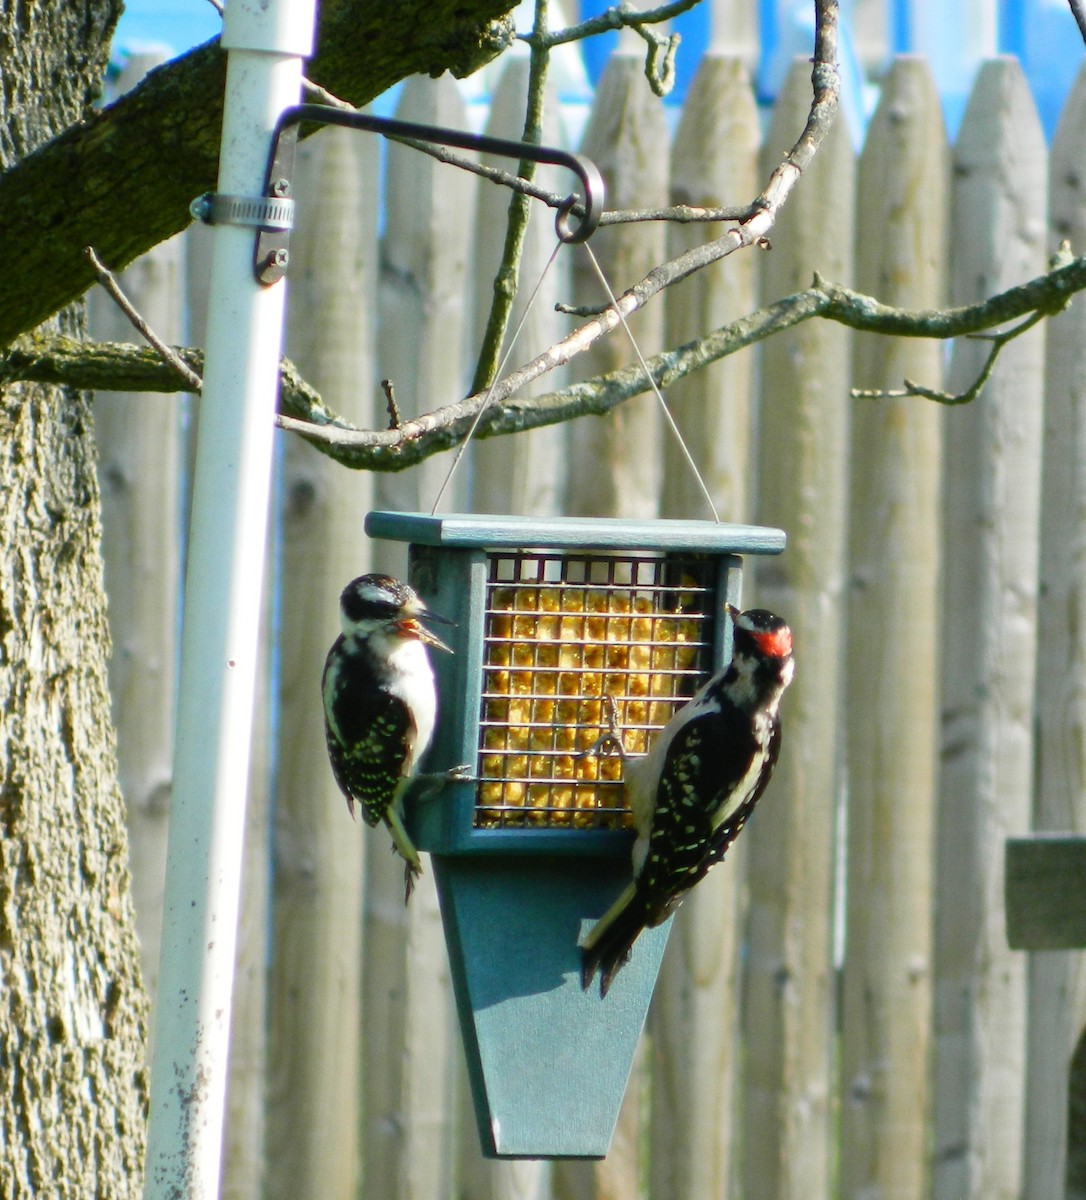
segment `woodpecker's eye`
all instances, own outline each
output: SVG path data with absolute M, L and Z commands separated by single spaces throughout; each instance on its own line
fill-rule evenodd
M 370 575 L 357 578 L 345 588 L 341 596 L 341 608 L 345 618 L 353 623 L 368 621 L 379 622 L 396 618 L 409 606 L 414 597 L 407 587 L 386 576 Z

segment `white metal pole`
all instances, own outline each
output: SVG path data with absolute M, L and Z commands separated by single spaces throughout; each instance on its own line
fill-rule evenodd
M 145 1200 L 211 1200 L 218 1195 L 228 1046 L 261 591 L 268 513 L 276 377 L 282 339 L 284 284 L 261 287 L 253 276 L 254 229 L 224 223 L 215 227 L 204 382 L 201 402 L 186 590 L 160 972 L 157 998 L 145 1186 Z M 299 101 L 302 60 L 312 49 L 316 0 L 228 0 L 221 43 L 228 57 L 218 190 L 221 194 L 254 197 L 261 194 L 271 132 L 282 109 Z

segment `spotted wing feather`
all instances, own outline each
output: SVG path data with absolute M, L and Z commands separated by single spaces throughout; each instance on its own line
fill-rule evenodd
M 775 759 L 779 738 L 779 725 L 768 730 L 768 742 L 760 743 L 745 720 L 724 721 L 712 713 L 689 722 L 673 739 L 666 759 L 646 857 L 637 885 L 648 924 L 658 924 L 672 911 L 681 897 L 703 877 L 714 863 L 720 861 L 749 816 L 768 781 L 769 772 L 759 768 L 771 756 Z M 708 792 L 703 786 L 707 778 L 715 784 Z
M 605 995 L 643 928 L 660 925 L 678 906 L 687 892 L 722 858 L 746 822 L 766 787 L 779 751 L 780 728 L 775 719 L 759 738 L 746 720 L 721 720 L 717 714 L 709 712 L 688 722 L 672 740 L 664 763 L 646 856 L 640 872 L 629 893 L 616 904 L 613 919 L 604 918 L 598 925 L 599 937 L 584 944 L 582 977 L 586 987 L 598 969 L 601 975 L 601 995 Z M 703 789 L 706 778 L 715 781 L 710 792 Z
M 329 653 L 324 676 L 325 722 L 329 755 L 336 782 L 347 799 L 348 807 L 353 815 L 356 800 L 367 824 L 374 827 L 381 822 L 395 800 L 402 780 L 411 770 L 415 729 L 409 710 L 398 698 L 368 685 L 364 661 L 353 662 L 349 670 L 341 669 L 343 650 L 342 637 Z

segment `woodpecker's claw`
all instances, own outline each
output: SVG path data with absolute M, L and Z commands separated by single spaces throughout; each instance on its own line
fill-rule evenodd
M 607 694 L 604 697 L 607 709 L 607 730 L 586 749 L 577 755 L 578 759 L 606 756 L 613 753 L 623 760 L 627 757 L 622 737 L 617 703 L 613 695 Z
M 417 803 L 425 802 L 433 798 L 439 791 L 444 784 L 459 782 L 477 782 L 477 777 L 473 774 L 471 765 L 464 764 L 459 766 L 436 772 L 422 774 L 412 777 L 416 789 L 413 797 Z
M 405 894 L 404 898 L 405 906 L 408 904 L 415 885 L 415 880 L 422 875 L 421 865 L 417 865 L 410 862 L 405 862 L 404 879 L 405 877 Z

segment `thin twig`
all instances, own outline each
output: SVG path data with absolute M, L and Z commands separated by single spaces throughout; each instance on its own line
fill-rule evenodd
M 359 111 L 355 106 L 337 96 L 329 90 L 307 78 L 302 77 L 302 88 L 305 99 L 311 102 L 346 111 Z
M 631 28 L 640 32 L 645 26 L 669 20 L 695 7 L 702 0 L 674 0 L 654 9 L 642 11 L 634 10 L 626 3 L 616 5 L 577 25 L 547 32 L 541 36 L 535 31 L 531 34 L 519 35 L 524 40 L 543 49 L 547 49 L 576 40 L 581 40 L 597 34 Z
M 103 264 L 91 246 L 87 246 L 83 249 L 100 283 L 140 334 L 179 375 L 191 391 L 199 393 L 202 388 L 202 379 L 181 358 L 173 349 L 157 336 L 124 293 L 112 272 Z
M 991 341 L 991 347 L 981 370 L 969 388 L 959 394 L 927 387 L 905 377 L 903 389 L 851 389 L 850 396 L 859 399 L 923 398 L 947 406 L 956 406 L 972 402 L 978 397 L 993 372 L 997 359 L 1006 345 L 1029 330 L 1050 314 L 1041 310 L 1034 313 L 1010 329 L 999 333 L 970 333 L 967 337 Z
M 673 89 L 676 77 L 675 61 L 682 36 L 676 33 L 668 35 L 660 35 L 647 28 L 635 27 L 637 32 L 647 44 L 644 72 L 650 87 L 655 95 L 662 98 L 670 94 Z
M 496 376 L 518 288 L 518 280 L 530 215 L 527 198 L 521 192 L 514 192 L 508 207 L 505 238 L 501 260 L 493 281 L 491 307 L 481 344 L 472 383 L 473 393 L 486 389 Z M 549 52 L 533 45 L 530 52 L 529 74 L 522 137 L 523 142 L 537 143 L 541 142 L 546 83 L 549 64 Z M 545 34 L 548 22 L 549 0 L 535 0 L 534 31 Z M 534 160 L 526 159 L 519 163 L 518 176 L 529 183 L 534 179 L 537 165 Z
M 381 385 L 386 397 L 386 405 L 389 418 L 388 429 L 395 430 L 400 428 L 402 421 L 394 393 L 394 389 L 391 379 L 381 379 Z

